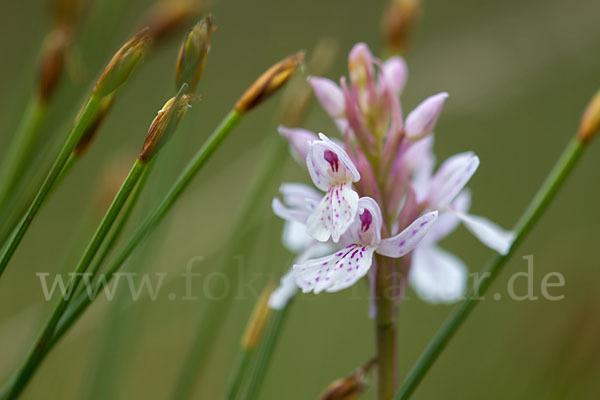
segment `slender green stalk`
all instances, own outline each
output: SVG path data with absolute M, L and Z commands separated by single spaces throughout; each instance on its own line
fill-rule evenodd
M 156 159 L 154 157 L 144 169 L 138 182 L 129 200 L 121 214 L 116 225 L 106 239 L 102 248 L 96 257 L 93 265 L 88 269 L 91 274 L 90 279 L 94 278 L 104 262 L 115 246 L 119 239 L 130 218 L 144 188 Z
M 18 186 L 20 180 L 23 176 L 34 155 L 39 134 L 40 129 L 47 114 L 47 105 L 37 96 L 33 96 L 30 100 L 16 133 L 13 142 L 8 150 L 7 154 L 0 173 L 0 209 L 3 224 L 8 211 L 6 208 Z
M 241 387 L 242 381 L 246 371 L 252 358 L 253 350 L 255 349 L 242 349 L 239 354 L 234 367 L 232 376 L 228 385 L 227 390 L 223 398 L 225 400 L 234 400 L 237 396 Z
M 395 398 L 397 400 L 408 399 L 417 387 L 425 375 L 475 306 L 478 298 L 483 295 L 500 272 L 503 266 L 515 251 L 546 209 L 579 159 L 585 148 L 585 144 L 579 140 L 574 138 L 568 145 L 542 185 L 517 223 L 514 229 L 516 236 L 510 251 L 505 255 L 496 255 L 489 262 L 482 275 L 487 278 L 475 285 L 465 300 L 455 308 L 419 358 L 407 377 Z
M 89 100 L 71 131 L 67 139 L 38 192 L 29 208 L 9 238 L 0 255 L 0 278 L 7 265 L 38 211 L 55 183 L 72 152 L 79 140 L 92 120 L 101 103 L 101 99 L 96 96 L 92 95 Z
M 88 245 L 69 280 L 65 294 L 60 298 L 51 315 L 22 367 L 20 368 L 3 400 L 14 399 L 18 397 L 39 365 L 46 352 L 46 348 L 59 322 L 60 318 L 69 304 L 70 296 L 76 289 L 81 280 L 111 227 L 140 178 L 141 175 L 147 164 L 137 159 L 114 199 Z
M 256 361 L 249 379 L 248 385 L 244 399 L 247 400 L 254 400 L 258 398 L 265 377 L 282 328 L 286 317 L 292 304 L 293 300 L 292 298 L 282 309 L 274 311 L 271 317 L 271 321 L 267 328 L 263 342 L 260 347 L 256 356 Z
M 288 155 L 285 141 L 277 138 L 250 187 L 250 192 L 232 230 L 226 248 L 223 252 L 224 256 L 218 270 L 230 277 L 234 263 L 230 256 L 237 253 L 241 243 L 244 243 L 243 237 L 250 220 L 255 216 L 256 210 L 260 208 L 261 200 L 264 194 L 264 189 L 275 179 Z M 207 304 L 201 316 L 191 349 L 184 363 L 174 389 L 173 398 L 181 400 L 189 398 L 199 371 L 204 364 L 209 349 L 212 345 L 215 335 L 223 321 L 221 317 L 227 310 L 233 296 L 229 295 L 218 302 Z
M 91 293 L 99 293 L 108 283 L 135 249 L 148 234 L 154 230 L 195 176 L 202 168 L 233 129 L 241 120 L 244 115 L 233 109 L 214 131 L 194 157 L 163 200 L 153 212 L 145 219 L 108 267 L 102 279 L 97 279 L 93 289 Z M 56 330 L 42 350 L 41 356 L 35 360 L 35 367 L 37 367 L 44 357 L 76 321 L 92 302 L 95 297 L 90 296 L 85 292 L 77 296 L 72 305 L 66 311 L 56 326 Z

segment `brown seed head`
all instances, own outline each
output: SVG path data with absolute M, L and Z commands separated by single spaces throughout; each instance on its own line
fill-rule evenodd
M 356 399 L 366 390 L 367 386 L 365 380 L 365 376 L 375 363 L 375 359 L 372 359 L 362 366 L 356 371 L 350 375 L 344 378 L 336 380 L 330 384 L 319 398 L 321 400 L 352 400 Z
M 99 108 L 92 120 L 78 142 L 73 151 L 74 156 L 79 157 L 87 150 L 96 135 L 109 112 L 112 107 L 114 100 L 114 93 L 103 99 Z
M 390 0 L 385 12 L 384 12 L 381 25 L 383 40 L 389 51 L 394 54 L 403 54 L 407 49 L 409 45 L 415 23 L 419 15 L 421 7 L 421 0 Z
M 213 24 L 215 22 L 213 16 L 209 14 L 198 22 L 188 34 L 181 45 L 176 66 L 176 84 L 178 88 L 185 83 L 189 84 L 191 93 L 195 91 L 204 71 L 208 53 L 210 49 L 210 41 L 212 32 L 216 29 Z
M 584 142 L 588 142 L 597 134 L 600 129 L 600 90 L 598 90 L 586 108 L 583 115 L 581 120 L 580 125 L 578 132 L 578 137 L 580 141 Z
M 64 68 L 67 49 L 71 40 L 71 28 L 66 25 L 58 25 L 50 31 L 45 40 L 41 52 L 41 57 L 39 63 L 39 97 L 42 102 L 48 102 L 54 93 L 57 85 L 62 75 Z
M 304 59 L 304 52 L 299 52 L 274 65 L 261 75 L 246 91 L 238 101 L 235 106 L 236 110 L 241 113 L 246 113 L 263 102 L 279 89 L 291 78 L 302 63 Z
M 245 349 L 252 349 L 256 347 L 260 341 L 272 309 L 268 305 L 269 298 L 274 289 L 273 284 L 268 284 L 266 288 L 263 291 L 257 302 L 248 322 L 242 341 L 242 347 Z
M 161 1 L 152 6 L 145 15 L 141 19 L 141 23 L 137 26 L 146 26 L 150 28 L 149 35 L 157 47 L 174 33 L 186 26 L 188 22 L 198 15 L 201 9 L 202 1 L 194 0 L 171 0 L 169 1 Z
M 192 98 L 190 95 L 186 94 L 188 90 L 188 86 L 184 84 L 176 96 L 168 100 L 163 107 L 158 113 L 151 124 L 145 141 L 138 157 L 141 161 L 146 162 L 150 161 L 151 159 L 164 144 L 168 138 L 175 129 L 187 111 Z
M 130 76 L 140 61 L 147 51 L 151 40 L 149 34 L 149 28 L 144 28 L 118 50 L 106 67 L 103 73 L 97 82 L 93 94 L 99 97 L 103 97 L 108 95 L 120 87 Z

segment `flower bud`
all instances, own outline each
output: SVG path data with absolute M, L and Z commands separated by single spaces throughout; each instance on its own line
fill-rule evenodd
M 53 29 L 48 35 L 43 45 L 39 67 L 39 98 L 43 103 L 47 103 L 53 94 L 63 72 L 65 61 L 67 48 L 71 39 L 71 29 L 64 24 Z
M 95 86 L 93 94 L 99 97 L 103 97 L 108 95 L 120 87 L 130 76 L 139 62 L 146 52 L 150 41 L 149 28 L 144 28 L 129 41 L 121 47 L 113 57 L 105 69 Z
M 268 305 L 271 294 L 274 290 L 273 284 L 269 284 L 263 291 L 257 302 L 248 322 L 241 344 L 244 349 L 252 349 L 256 347 L 260 341 L 272 309 Z
M 80 157 L 88 148 L 110 110 L 114 101 L 114 93 L 103 99 L 96 113 L 79 140 L 72 153 L 77 157 Z
M 326 78 L 316 77 L 309 77 L 308 82 L 312 87 L 315 95 L 321 105 L 332 118 L 339 118 L 344 116 L 345 112 L 345 99 L 342 90 L 332 81 Z
M 372 359 L 349 376 L 335 381 L 328 386 L 319 398 L 321 400 L 353 400 L 358 398 L 367 388 L 364 377 L 369 371 L 375 363 L 375 359 Z
M 246 113 L 267 99 L 280 88 L 287 83 L 304 60 L 304 52 L 299 52 L 274 65 L 265 72 L 248 88 L 235 105 L 235 109 L 241 113 Z
M 413 110 L 406 118 L 405 133 L 410 140 L 415 141 L 420 139 L 430 134 L 433 130 L 441 112 L 445 100 L 448 96 L 448 93 L 442 92 L 426 99 Z
M 210 47 L 210 41 L 211 35 L 215 28 L 213 25 L 213 17 L 209 14 L 194 26 L 185 39 L 181 46 L 176 66 L 176 84 L 179 88 L 183 83 L 188 83 L 190 87 L 190 91 L 194 92 L 202 76 Z
M 419 0 L 390 0 L 389 4 L 383 16 L 381 27 L 382 31 L 383 41 L 390 52 L 394 54 L 402 54 L 407 50 L 412 34 L 414 25 L 419 15 L 421 5 Z
M 186 25 L 188 21 L 197 15 L 200 11 L 199 2 L 192 0 L 172 0 L 170 1 L 163 1 L 157 2 L 141 19 L 141 23 L 137 26 L 145 26 L 149 27 L 149 35 L 156 46 L 166 40 L 170 35 Z
M 309 148 L 308 141 L 318 140 L 318 137 L 313 132 L 300 128 L 290 128 L 283 126 L 279 126 L 278 130 L 281 135 L 288 140 L 293 158 L 302 165 L 306 165 L 306 158 Z
M 186 94 L 188 87 L 185 83 L 176 96 L 168 100 L 154 119 L 149 129 L 148 134 L 138 158 L 144 162 L 148 162 L 164 144 L 176 127 L 187 111 L 191 100 L 191 96 Z
M 580 141 L 585 142 L 589 142 L 595 135 L 600 129 L 600 90 L 596 92 L 596 93 L 586 108 L 581 120 L 580 126 L 578 132 L 578 137 Z

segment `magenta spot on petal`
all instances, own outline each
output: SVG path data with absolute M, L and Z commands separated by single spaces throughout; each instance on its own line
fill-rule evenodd
M 402 247 L 406 244 L 406 240 L 404 240 L 400 242 L 399 245 L 401 247 Z
M 421 227 L 422 227 L 428 224 L 428 221 L 425 221 L 421 223 L 420 226 Z
M 330 150 L 325 150 L 324 154 L 324 158 L 330 165 L 333 172 L 338 172 L 339 166 L 339 160 L 337 154 Z
M 373 219 L 372 215 L 369 210 L 365 209 L 363 213 L 360 215 L 361 227 L 361 231 L 365 232 L 369 229 Z

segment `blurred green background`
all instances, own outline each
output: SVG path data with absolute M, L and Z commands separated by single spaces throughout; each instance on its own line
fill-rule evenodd
M 471 184 L 474 211 L 510 228 L 577 127 L 583 108 L 600 84 L 600 2 L 592 0 L 427 1 L 407 57 L 411 76 L 402 99 L 405 114 L 427 96 L 444 90 L 451 93 L 436 130 L 436 151 L 440 160 L 453 153 L 473 149 L 483 161 Z M 600 397 L 600 263 L 596 249 L 600 228 L 598 176 L 600 145 L 595 142 L 546 214 L 494 284 L 487 299 L 473 313 L 415 393 L 414 399 L 450 398 L 525 399 L 596 399 Z M 129 262 L 142 264 L 143 271 L 169 273 L 157 300 L 108 302 L 101 298 L 48 357 L 24 393 L 23 399 L 163 399 L 168 397 L 190 346 L 205 300 L 182 301 L 186 283 L 180 276 L 189 260 L 202 255 L 206 259 L 194 268 L 205 275 L 218 267 L 223 250 L 252 177 L 276 131 L 279 96 L 250 114 L 212 159 L 161 226 Z M 39 215 L 0 282 L 0 379 L 7 379 L 26 354 L 54 302 L 45 302 L 36 272 L 67 273 L 101 216 L 97 206 L 90 206 L 107 174 L 118 178 L 118 162 L 128 165 L 136 156 L 154 114 L 174 92 L 174 65 L 182 31 L 155 50 L 122 92 L 95 143 Z M 329 77 L 336 79 L 346 72 L 346 54 L 355 42 L 365 41 L 377 55 L 383 48 L 378 27 L 385 2 L 352 0 L 256 1 L 220 1 L 206 5 L 216 16 L 218 26 L 200 90 L 201 100 L 195 102 L 182 127 L 160 158 L 145 198 L 157 198 L 177 173 L 252 80 L 274 62 L 302 48 L 310 51 L 321 37 L 333 37 L 338 43 L 338 56 Z M 374 354 L 373 324 L 369 317 L 366 284 L 340 293 L 299 296 L 291 311 L 261 395 L 265 399 L 314 399 L 332 380 L 345 375 Z M 54 154 L 56 137 L 65 136 L 84 94 L 112 53 L 134 32 L 140 15 L 151 5 L 150 1 L 96 0 L 82 29 L 94 46 L 77 47 L 45 131 L 47 156 Z M 0 153 L 3 157 L 34 83 L 36 54 L 48 25 L 48 11 L 41 0 L 2 1 L 0 17 Z M 248 288 L 244 299 L 233 301 L 207 366 L 195 384 L 195 399 L 214 399 L 222 395 L 254 297 Z M 283 273 L 289 258 L 278 239 L 282 224 L 267 211 L 278 184 L 266 188 L 263 207 L 255 211 L 261 222 L 249 232 L 259 240 L 253 253 L 243 254 L 244 282 L 261 272 L 254 284 L 258 291 L 270 277 Z M 400 378 L 404 376 L 450 310 L 449 306 L 425 304 L 410 291 L 399 315 Z M 566 285 L 550 292 L 565 295 L 563 300 L 514 301 L 507 296 L 509 274 L 527 269 L 526 255 L 534 255 L 534 291 L 539 297 L 542 277 L 553 270 L 564 274 Z M 443 244 L 466 262 L 472 272 L 479 270 L 491 253 L 462 228 Z M 326 114 L 314 104 L 304 127 L 332 134 L 336 130 Z M 308 181 L 308 175 L 290 159 L 281 175 L 281 181 Z M 517 294 L 527 291 L 525 279 L 517 281 Z M 194 295 L 202 291 L 202 277 L 194 282 Z M 501 293 L 502 300 L 492 300 L 492 293 Z M 177 293 L 177 300 L 169 301 L 167 294 Z M 375 398 L 371 390 L 363 398 Z

